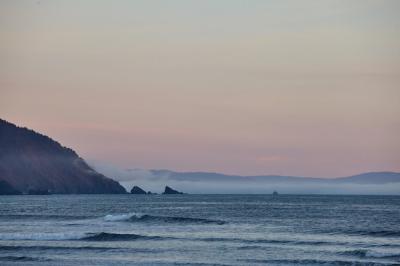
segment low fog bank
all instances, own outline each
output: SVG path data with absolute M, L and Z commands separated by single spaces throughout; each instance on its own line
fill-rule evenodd
M 277 191 L 281 194 L 341 194 L 374 195 L 400 195 L 400 183 L 385 184 L 381 185 L 337 184 L 305 183 L 277 183 L 271 184 L 267 182 L 243 183 L 245 182 L 199 182 L 177 181 L 163 181 L 161 180 L 158 182 L 142 180 L 137 180 L 133 181 L 122 181 L 119 183 L 129 191 L 135 185 L 140 186 L 143 190 L 159 193 L 163 191 L 165 185 L 171 186 L 177 190 L 192 194 L 270 194 L 274 191 Z
M 107 176 L 116 180 L 129 191 L 135 184 L 145 190 L 157 193 L 161 193 L 166 185 L 170 186 L 180 191 L 192 194 L 267 194 L 277 191 L 282 194 L 356 194 L 363 195 L 367 194 L 372 195 L 400 195 L 400 182 L 381 184 L 363 184 L 349 183 L 331 182 L 327 179 L 325 183 L 321 179 L 311 180 L 293 180 L 281 182 L 277 182 L 247 180 L 234 180 L 230 179 L 213 181 L 209 179 L 205 181 L 193 180 L 178 180 L 168 174 L 168 171 L 155 171 L 140 169 L 134 169 L 124 170 L 107 164 L 96 162 L 91 162 L 90 165 L 97 171 Z

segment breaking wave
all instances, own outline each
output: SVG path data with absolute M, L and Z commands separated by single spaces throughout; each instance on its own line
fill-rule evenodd
M 214 224 L 221 225 L 227 222 L 219 220 L 214 220 L 202 218 L 181 217 L 167 216 L 156 216 L 144 214 L 117 214 L 115 215 L 106 215 L 104 218 L 105 221 L 112 222 L 124 221 L 125 222 L 131 222 L 154 223 L 166 223 L 187 224 L 189 223 L 194 224 Z

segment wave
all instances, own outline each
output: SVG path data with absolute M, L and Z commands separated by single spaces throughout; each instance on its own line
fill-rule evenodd
M 342 266 L 373 266 L 371 265 L 378 266 L 394 266 L 399 264 L 391 263 L 382 263 L 372 262 L 374 263 L 368 262 L 355 261 L 337 260 L 330 260 L 308 259 L 279 259 L 273 260 L 265 259 L 241 259 L 240 262 L 253 263 L 263 264 L 282 265 L 309 265 Z
M 317 232 L 331 235 L 342 234 L 354 236 L 360 236 L 381 237 L 400 237 L 400 231 L 396 230 L 368 230 L 358 229 L 344 230 L 338 229 L 340 230 L 332 230 L 326 231 L 322 230 Z
M 381 230 L 373 231 L 358 230 L 356 231 L 351 231 L 347 233 L 349 234 L 364 235 L 368 236 L 381 237 L 400 237 L 400 231 Z
M 106 247 L 102 247 L 84 246 L 70 247 L 72 246 L 48 246 L 37 245 L 33 246 L 0 246 L 0 251 L 33 251 L 54 250 L 86 250 L 101 251 L 119 249 L 121 248 Z
M 91 233 L 87 234 L 87 236 L 80 239 L 80 240 L 93 241 L 123 241 L 142 240 L 157 240 L 164 239 L 163 237 L 157 236 L 146 236 L 135 234 L 126 234 L 108 233 L 102 232 L 100 233 L 95 233 L 91 234 Z
M 136 214 L 126 214 L 106 215 L 104 218 L 105 221 L 112 222 L 116 222 L 120 221 L 131 222 L 154 223 L 170 223 L 185 224 L 189 223 L 196 224 L 214 224 L 221 225 L 227 222 L 219 220 L 214 220 L 202 218 L 181 217 L 169 216 L 156 216 L 144 214 Z
M 99 233 L 40 233 L 24 234 L 14 233 L 4 234 L 0 234 L 0 240 L 25 240 L 48 241 L 76 240 L 95 241 L 119 241 L 144 240 L 155 240 L 166 239 L 169 237 L 153 236 L 147 236 L 135 234 L 127 234 L 111 233 L 101 232 Z
M 257 239 L 255 240 L 244 240 L 244 242 L 251 243 L 262 243 L 281 244 L 285 244 L 304 245 L 326 245 L 339 244 L 335 242 L 321 241 L 307 241 L 289 240 L 278 240 L 270 239 L 272 240 L 266 239 Z
M 400 258 L 400 252 L 394 253 L 396 252 L 382 252 L 364 249 L 359 249 L 357 250 L 352 250 L 348 251 L 340 252 L 340 254 L 345 255 L 349 255 L 356 256 L 362 258 L 384 258 L 391 259 Z
M 105 221 L 110 222 L 114 222 L 125 221 L 129 220 L 132 216 L 137 215 L 139 214 L 136 214 L 131 213 L 129 214 L 110 214 L 105 216 L 104 219 Z
M 0 219 L 11 220 L 24 220 L 28 219 L 35 220 L 78 220 L 92 218 L 89 216 L 85 216 L 65 215 L 45 215 L 27 214 L 16 214 L 12 215 L 0 215 Z
M 234 238 L 197 238 L 193 240 L 212 242 L 224 241 L 231 242 L 239 242 L 249 244 L 282 244 L 303 245 L 331 245 L 346 244 L 341 242 L 316 241 L 310 241 L 290 240 L 268 239 L 254 239 Z M 251 247 L 256 247 L 258 248 L 262 246 L 242 246 L 244 247 L 240 247 L 240 249 L 251 249 Z
M 1 256 L 0 259 L 0 261 L 8 261 L 21 262 L 34 261 L 38 261 L 42 259 L 36 258 L 25 256 Z

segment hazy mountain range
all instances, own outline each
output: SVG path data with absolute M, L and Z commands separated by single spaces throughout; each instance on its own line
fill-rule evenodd
M 351 176 L 334 178 L 323 178 L 303 177 L 291 176 L 269 175 L 248 176 L 232 175 L 228 175 L 219 173 L 201 172 L 179 172 L 167 170 L 149 170 L 154 176 L 165 176 L 172 180 L 183 181 L 219 181 L 226 182 L 224 181 L 237 182 L 257 182 L 280 183 L 284 182 L 305 183 L 309 182 L 336 183 L 346 183 L 369 184 L 383 184 L 400 182 L 400 173 L 392 172 L 370 172 Z M 133 169 L 129 169 L 126 171 L 136 171 Z
M 168 170 L 122 169 L 98 162 L 91 162 L 91 165 L 98 171 L 108 176 L 112 176 L 128 189 L 135 185 L 140 185 L 142 188 L 156 192 L 160 192 L 164 184 L 169 184 L 178 189 L 190 193 L 271 193 L 275 190 L 285 193 L 296 193 L 305 194 L 309 193 L 324 194 L 400 194 L 400 173 L 390 172 L 370 172 L 352 176 L 333 178 L 322 178 L 270 175 L 245 176 L 206 172 L 181 172 Z

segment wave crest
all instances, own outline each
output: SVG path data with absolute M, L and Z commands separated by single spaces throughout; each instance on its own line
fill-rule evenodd
M 163 239 L 162 237 L 158 236 L 146 236 L 135 234 L 126 234 L 108 233 L 102 232 L 100 233 L 91 233 L 87 234 L 87 236 L 80 239 L 80 240 L 91 241 L 125 241 L 140 240 L 138 239 L 144 240 L 148 240 Z
M 117 222 L 121 221 L 128 222 L 156 223 L 168 223 L 185 224 L 189 223 L 196 224 L 214 224 L 221 225 L 227 222 L 219 220 L 214 220 L 202 218 L 181 217 L 169 216 L 156 216 L 145 214 L 138 214 L 132 213 L 130 214 L 126 214 L 106 215 L 104 218 L 105 221 L 112 222 Z
M 63 241 L 74 240 L 97 241 L 119 241 L 144 240 L 148 240 L 165 239 L 168 237 L 154 236 L 147 236 L 135 234 L 129 234 L 111 233 L 102 232 L 98 233 L 54 233 L 20 234 L 16 233 L 4 234 L 0 234 L 0 240 L 23 240 L 46 241 Z

